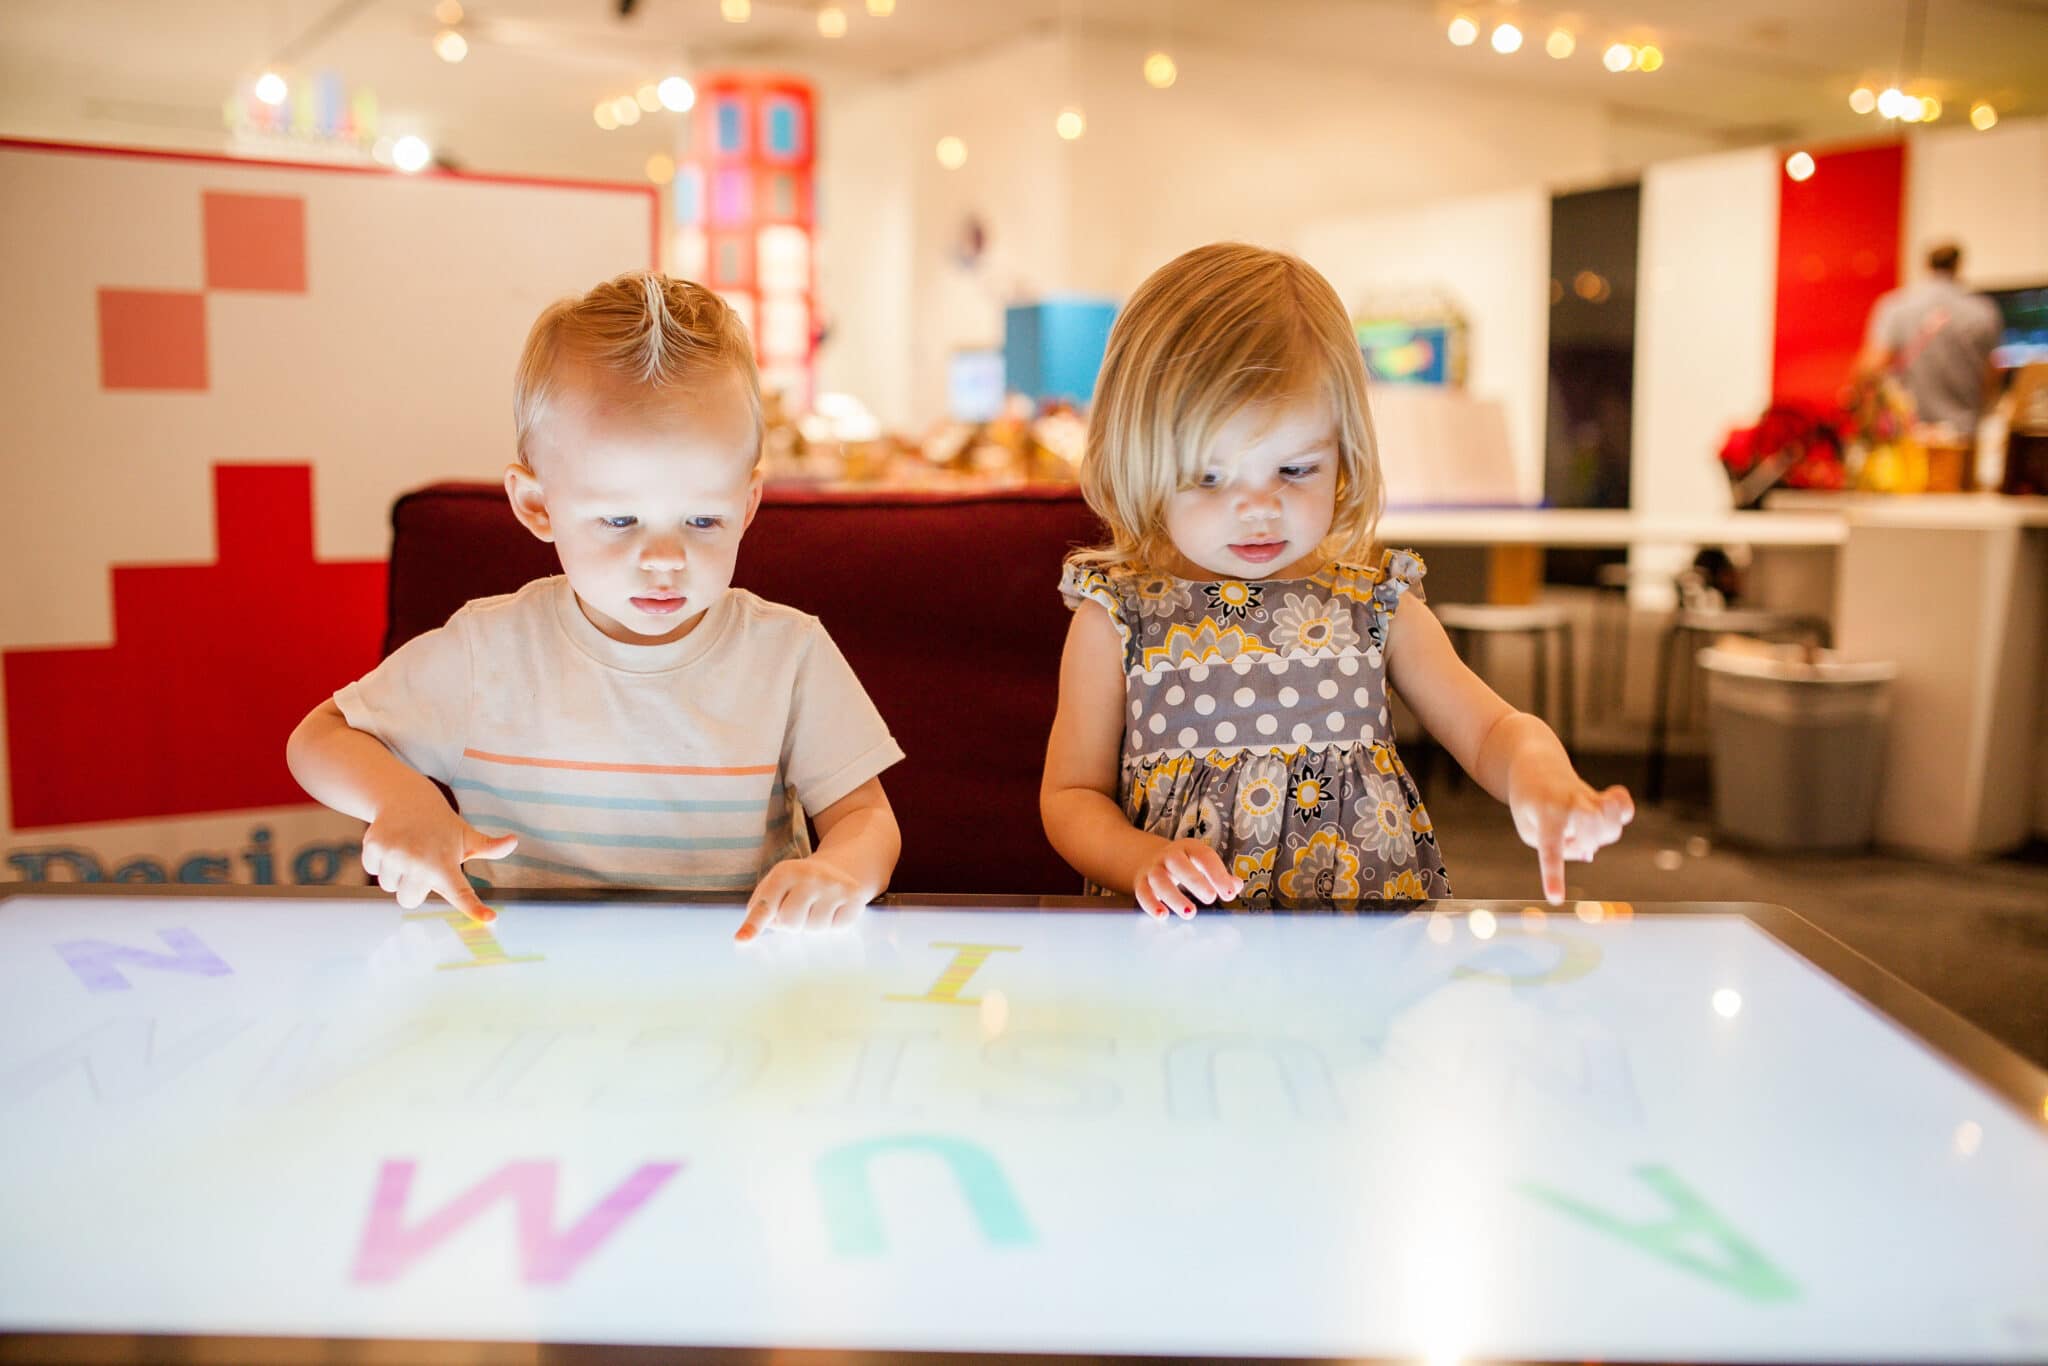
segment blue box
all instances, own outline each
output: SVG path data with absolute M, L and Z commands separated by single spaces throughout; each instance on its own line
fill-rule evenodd
M 1109 300 L 1077 297 L 1047 299 L 1032 304 L 1008 306 L 1005 311 L 1004 361 L 1009 392 L 1025 394 L 1039 403 L 1060 399 L 1082 406 L 1091 400 L 1117 306 Z

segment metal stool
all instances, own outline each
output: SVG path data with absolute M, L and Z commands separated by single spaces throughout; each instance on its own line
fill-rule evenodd
M 1553 641 L 1560 651 L 1559 672 L 1563 698 L 1554 726 L 1568 751 L 1572 747 L 1573 715 L 1576 702 L 1574 633 L 1569 612 L 1557 605 L 1442 604 L 1434 611 L 1461 656 L 1476 669 L 1477 661 L 1471 648 L 1480 641 L 1509 636 L 1526 636 L 1532 641 L 1533 711 L 1548 721 L 1551 702 L 1548 657 Z
M 1764 640 L 1796 638 L 1825 647 L 1829 639 L 1828 623 L 1813 617 L 1775 610 L 1732 607 L 1680 607 L 1660 641 L 1647 781 L 1645 787 L 1645 800 L 1654 803 L 1663 799 L 1668 753 L 1672 691 L 1674 680 L 1683 693 L 1680 713 L 1689 720 L 1696 705 L 1692 681 L 1696 655 L 1701 643 L 1722 635 L 1735 635 Z M 1685 670 L 1677 671 L 1680 648 L 1687 647 Z

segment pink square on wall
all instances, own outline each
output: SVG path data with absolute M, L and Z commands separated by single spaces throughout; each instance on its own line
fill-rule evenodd
M 306 292 L 304 199 L 296 196 L 260 196 L 208 191 L 203 194 L 206 282 L 208 289 L 298 293 Z
M 109 289 L 98 290 L 98 315 L 102 387 L 109 390 L 140 390 L 207 391 L 208 379 L 205 296 L 198 292 Z

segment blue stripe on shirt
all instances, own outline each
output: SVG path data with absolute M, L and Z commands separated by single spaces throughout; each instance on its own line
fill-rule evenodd
M 488 827 L 492 832 L 508 832 L 561 844 L 579 844 L 598 847 L 692 851 L 750 850 L 759 848 L 764 841 L 764 834 L 712 837 L 679 837 L 542 829 L 489 813 L 465 813 L 463 819 L 480 828 Z
M 770 802 L 767 798 L 752 801 L 734 800 L 671 800 L 650 798 L 616 797 L 522 789 L 502 788 L 465 778 L 451 782 L 450 787 L 457 792 L 474 791 L 510 802 L 616 810 L 656 811 L 682 813 L 739 813 L 765 810 Z
M 514 853 L 494 862 L 545 872 L 582 878 L 606 885 L 640 887 L 674 891 L 748 890 L 754 886 L 757 880 L 753 873 L 735 874 L 680 874 L 646 875 L 598 870 L 565 863 L 535 858 Z

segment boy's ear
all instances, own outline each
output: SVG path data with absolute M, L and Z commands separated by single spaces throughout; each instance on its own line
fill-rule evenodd
M 504 475 L 504 486 L 514 514 L 525 528 L 541 541 L 550 542 L 554 539 L 550 517 L 545 506 L 542 487 L 535 473 L 522 463 L 507 465 Z
M 751 477 L 747 504 L 742 526 L 743 532 L 751 526 L 762 500 L 764 488 L 764 467 L 757 463 Z

